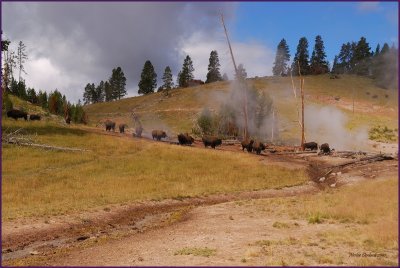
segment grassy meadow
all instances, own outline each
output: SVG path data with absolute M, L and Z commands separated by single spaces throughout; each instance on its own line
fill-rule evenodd
M 65 127 L 53 122 L 36 122 L 15 121 L 3 117 L 3 129 L 13 130 L 22 127 L 35 138 L 36 142 L 57 146 L 78 148 L 90 150 L 86 152 L 68 152 L 52 151 L 34 148 L 3 144 L 2 151 L 2 201 L 3 221 L 24 217 L 54 215 L 58 215 L 104 205 L 145 200 L 160 200 L 166 198 L 175 198 L 206 195 L 210 194 L 281 187 L 300 184 L 308 180 L 303 170 L 289 170 L 279 167 L 267 167 L 260 163 L 254 156 L 244 153 L 226 152 L 173 145 L 162 143 L 150 143 L 139 139 L 116 137 L 86 132 L 72 127 Z

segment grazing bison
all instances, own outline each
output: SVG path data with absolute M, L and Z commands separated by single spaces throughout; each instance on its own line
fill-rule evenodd
M 187 134 L 189 133 L 182 134 L 181 132 L 178 136 L 178 140 L 180 145 L 190 145 L 194 142 L 194 138 L 189 135 Z
M 25 118 L 23 119 L 27 120 L 28 116 L 26 112 L 21 111 L 19 110 L 13 109 L 7 112 L 7 117 L 11 117 L 15 119 L 16 120 L 18 120 L 18 118 Z
M 31 121 L 36 120 L 40 121 L 41 120 L 41 116 L 39 115 L 31 114 L 29 117 L 29 118 Z
M 242 147 L 242 151 L 244 151 L 245 147 L 246 148 L 248 152 L 252 152 L 253 148 L 253 146 L 254 140 L 249 140 L 251 141 L 245 140 L 241 142 Z
M 127 124 L 119 124 L 119 129 L 120 133 L 124 133 L 125 129 L 127 126 Z
M 107 131 L 111 131 L 111 128 L 114 132 L 115 130 L 115 125 L 116 123 L 112 121 L 108 120 L 105 122 L 106 130 Z
M 321 145 L 320 148 L 320 152 L 322 152 L 324 154 L 330 154 L 331 150 L 328 143 L 325 143 Z
M 214 150 L 216 146 L 220 146 L 222 144 L 222 140 L 216 137 L 212 136 L 204 136 L 202 139 L 203 142 L 205 147 L 211 146 Z
M 307 149 L 314 150 L 318 150 L 318 144 L 315 142 L 306 142 L 308 143 L 304 143 L 304 147 L 305 151 Z
M 259 141 L 253 143 L 253 149 L 256 153 L 258 156 L 261 152 L 261 151 L 266 149 L 266 146 L 261 142 L 257 142 Z
M 65 119 L 66 123 L 69 124 L 70 124 L 71 120 L 71 117 L 68 115 Z
M 159 141 L 163 138 L 166 138 L 167 136 L 166 132 L 161 130 L 153 130 L 152 132 L 152 136 L 153 140 L 155 139 Z

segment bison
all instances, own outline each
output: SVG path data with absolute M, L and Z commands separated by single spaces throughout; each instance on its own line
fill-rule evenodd
M 163 138 L 166 138 L 167 136 L 166 132 L 161 130 L 153 130 L 152 132 L 152 136 L 153 140 L 155 139 L 159 141 Z
M 31 121 L 36 120 L 40 121 L 41 120 L 41 116 L 40 115 L 32 114 L 29 116 L 29 118 Z
M 330 154 L 331 150 L 328 143 L 325 143 L 321 145 L 320 148 L 320 153 L 326 154 Z
M 71 120 L 71 117 L 68 115 L 65 119 L 66 123 L 69 124 L 70 124 Z
M 203 142 L 205 147 L 211 146 L 214 150 L 216 146 L 220 146 L 222 144 L 222 140 L 216 137 L 212 136 L 204 136 L 202 139 Z
M 259 141 L 253 143 L 253 149 L 256 153 L 258 156 L 261 152 L 261 151 L 266 149 L 266 146 L 261 142 L 257 142 Z
M 194 142 L 194 138 L 189 135 L 187 134 L 189 133 L 182 134 L 181 132 L 178 136 L 178 140 L 180 145 L 190 145 Z
M 249 140 L 251 141 L 245 140 L 241 142 L 242 147 L 242 151 L 244 151 L 245 147 L 246 148 L 248 152 L 252 152 L 253 148 L 253 146 L 254 140 Z
M 304 143 L 304 150 L 309 149 L 312 151 L 314 150 L 318 150 L 318 144 L 315 142 L 306 142 L 308 143 Z
M 119 127 L 118 125 L 120 133 L 124 133 L 125 129 L 127 126 L 127 124 L 126 124 L 122 123 L 124 124 L 119 124 Z
M 112 121 L 108 120 L 105 122 L 106 131 L 111 131 L 111 128 L 114 132 L 115 130 L 115 125 L 116 123 Z
M 7 112 L 7 117 L 11 117 L 16 120 L 18 120 L 18 118 L 25 118 L 23 119 L 27 120 L 28 116 L 26 112 L 21 111 L 19 110 L 13 109 Z

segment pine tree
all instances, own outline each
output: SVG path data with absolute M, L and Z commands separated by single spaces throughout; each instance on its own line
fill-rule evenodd
M 126 85 L 126 79 L 122 70 L 121 67 L 117 67 L 117 68 L 112 70 L 112 74 L 109 80 L 109 83 L 111 87 L 112 91 L 112 99 L 120 99 L 127 94 L 125 87 Z
M 207 78 L 205 83 L 213 83 L 211 82 L 221 81 L 222 79 L 219 69 L 220 65 L 217 51 L 216 50 L 212 50 L 210 54 L 208 69 Z
M 285 39 L 282 39 L 278 45 L 273 68 L 273 75 L 276 76 L 280 76 L 287 75 L 288 69 L 288 63 L 290 59 L 290 55 L 289 48 L 287 44 Z
M 366 38 L 365 37 L 361 37 L 354 50 L 353 59 L 354 63 L 354 72 L 359 75 L 367 75 L 369 74 L 371 55 L 369 44 L 366 42 Z
M 309 68 L 310 70 L 309 64 L 309 60 L 308 43 L 307 39 L 304 37 L 300 38 L 300 39 L 298 44 L 296 53 L 293 61 L 291 70 L 293 75 L 299 75 L 299 70 L 298 66 L 300 66 L 301 75 L 305 75 L 309 74 Z
M 378 43 L 374 53 L 374 56 L 378 56 L 380 52 L 380 44 Z
M 338 61 L 338 57 L 336 54 L 334 59 L 332 68 L 331 73 L 335 74 L 339 74 L 340 70 L 340 67 Z
M 87 104 L 94 103 L 95 101 L 95 91 L 96 89 L 94 83 L 90 84 L 89 82 L 84 89 L 83 100 L 85 105 Z
M 165 90 L 165 95 L 167 95 L 168 97 L 169 91 L 169 90 L 173 88 L 174 85 L 172 77 L 172 72 L 169 66 L 167 66 L 164 71 L 163 78 L 162 76 L 163 84 L 161 87 L 161 90 Z
M 317 34 L 315 41 L 315 45 L 312 54 L 310 66 L 310 70 L 311 74 L 316 74 L 314 75 L 327 73 L 329 71 L 328 64 L 326 60 L 326 55 L 323 41 L 321 36 Z
M 108 102 L 113 100 L 113 94 L 111 86 L 109 82 L 107 80 L 104 84 L 105 101 Z
M 340 52 L 338 56 L 338 66 L 339 68 L 337 69 L 339 73 L 349 73 L 352 71 L 353 65 L 353 52 L 355 45 L 356 44 L 348 42 L 344 44 L 342 44 Z
M 141 75 L 141 79 L 138 85 L 139 87 L 138 94 L 146 94 L 153 93 L 157 85 L 157 75 L 154 70 L 153 66 L 149 60 L 147 60 L 144 65 Z
M 104 81 L 101 81 L 97 87 L 95 88 L 93 102 L 95 103 L 99 102 L 103 102 L 105 98 L 105 92 L 104 85 Z
M 37 104 L 38 102 L 38 97 L 34 88 L 28 88 L 27 93 L 27 97 L 28 101 L 29 101 L 33 104 Z
M 229 79 L 228 75 L 225 73 L 224 73 L 222 77 L 223 82 L 224 81 L 228 81 Z
M 178 83 L 179 87 L 188 87 L 189 83 L 189 81 L 193 79 L 194 78 L 193 73 L 194 70 L 193 63 L 189 55 L 187 55 L 183 63 L 182 69 L 179 73 L 178 76 Z
M 48 107 L 48 100 L 47 93 L 46 91 L 42 92 L 43 91 L 39 90 L 38 97 L 38 103 L 43 109 L 47 109 Z

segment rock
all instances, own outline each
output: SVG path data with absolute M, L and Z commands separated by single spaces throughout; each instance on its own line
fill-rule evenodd
M 324 182 L 326 178 L 324 177 L 323 177 L 319 179 L 320 182 Z
M 37 255 L 40 253 L 37 251 L 32 251 L 31 250 L 30 255 Z
M 91 237 L 87 236 L 81 236 L 77 238 L 77 241 L 83 241 Z
M 335 188 L 336 187 L 336 183 L 332 184 L 331 183 L 330 187 Z
M 338 176 L 342 174 L 342 172 L 337 172 L 336 175 L 338 175 Z

